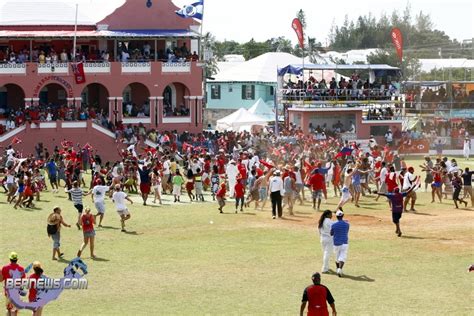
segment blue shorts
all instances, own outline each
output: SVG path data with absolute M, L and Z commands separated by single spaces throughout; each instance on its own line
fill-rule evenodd
M 438 188 L 442 186 L 442 183 L 440 182 L 434 182 L 433 181 L 432 186 Z
M 94 230 L 87 232 L 83 232 L 83 236 L 86 238 L 90 238 L 95 236 L 96 235 L 95 230 Z
M 53 241 L 53 249 L 56 249 L 60 247 L 60 233 L 58 230 L 55 234 L 51 235 L 51 237 Z
M 23 193 L 25 190 L 25 186 L 22 184 L 20 184 L 18 188 L 18 193 Z

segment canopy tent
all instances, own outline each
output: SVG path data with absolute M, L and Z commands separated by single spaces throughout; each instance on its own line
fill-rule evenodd
M 259 98 L 255 104 L 251 107 L 248 110 L 249 113 L 254 114 L 269 121 L 274 121 L 275 119 L 275 113 L 273 109 L 268 105 L 264 102 L 262 98 Z
M 303 70 L 333 70 L 337 72 L 339 70 L 364 70 L 373 71 L 376 77 L 389 76 L 399 76 L 400 72 L 400 68 L 394 67 L 388 65 L 382 64 L 357 64 L 353 65 L 339 64 L 305 64 L 304 66 L 300 64 L 292 64 L 278 69 L 278 76 L 283 76 L 286 74 L 302 75 Z
M 268 121 L 266 119 L 254 114 L 250 113 L 244 108 L 240 108 L 240 109 L 233 113 L 217 121 L 216 131 L 217 130 L 221 132 L 229 130 L 238 131 L 243 129 L 247 129 L 253 125 L 257 125 L 266 126 Z

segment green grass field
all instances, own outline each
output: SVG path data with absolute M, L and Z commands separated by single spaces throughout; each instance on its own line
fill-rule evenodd
M 130 234 L 121 233 L 119 219 L 109 200 L 103 229 L 97 229 L 96 253 L 102 260 L 90 260 L 88 248 L 83 254 L 89 269 L 89 289 L 82 291 L 64 291 L 60 298 L 45 307 L 43 315 L 297 315 L 303 290 L 311 282 L 310 275 L 321 268 L 322 253 L 315 225 L 319 216 L 308 204 L 296 207 L 297 216 L 273 221 L 268 207 L 262 212 L 249 209 L 243 214 L 233 214 L 231 203 L 225 208 L 226 214 L 218 214 L 217 205 L 211 202 L 174 204 L 169 196 L 165 196 L 165 205 L 144 207 L 137 203 L 130 207 L 132 219 L 127 223 Z M 421 189 L 418 193 L 417 214 L 404 214 L 402 220 L 403 238 L 396 237 L 387 204 L 382 198 L 376 203 L 373 197 L 362 198 L 361 208 L 357 209 L 351 205 L 345 207 L 346 218 L 351 223 L 349 255 L 343 279 L 334 275 L 323 275 L 322 283 L 328 286 L 335 298 L 339 315 L 474 315 L 473 273 L 467 273 L 468 264 L 474 263 L 474 248 L 472 244 L 474 229 L 474 208 L 455 210 L 451 199 L 439 204 L 430 204 L 430 193 L 423 193 Z M 59 277 L 67 263 L 51 261 L 51 241 L 46 234 L 46 219 L 55 204 L 61 206 L 65 220 L 74 225 L 77 213 L 64 193 L 54 195 L 46 191 L 34 210 L 22 209 L 14 210 L 2 197 L 0 204 L 0 265 L 6 264 L 9 251 L 18 251 L 21 264 L 25 266 L 35 260 L 42 261 L 47 276 Z M 66 259 L 73 259 L 82 241 L 82 233 L 74 227 L 62 230 L 62 247 Z M 332 198 L 322 207 L 334 209 L 338 199 Z M 461 161 L 461 165 L 474 167 L 474 163 Z M 420 161 L 409 161 L 417 167 Z M 91 205 L 89 197 L 85 197 L 86 204 Z M 135 195 L 134 201 L 141 201 Z

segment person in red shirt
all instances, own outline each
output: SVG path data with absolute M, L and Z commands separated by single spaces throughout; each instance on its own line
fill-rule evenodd
M 216 194 L 216 198 L 218 202 L 219 206 L 218 211 L 219 209 L 220 213 L 223 213 L 223 208 L 225 205 L 226 186 L 225 182 L 222 182 Z
M 29 279 L 32 279 L 37 280 L 42 278 L 43 273 L 43 269 L 41 263 L 38 261 L 34 261 L 36 262 L 33 262 L 32 268 L 34 272 L 29 277 Z M 35 302 L 37 298 L 37 290 L 34 286 L 29 289 L 28 297 L 28 301 L 31 302 Z M 33 316 L 40 316 L 42 315 L 43 307 L 41 307 L 34 311 L 33 312 Z
M 321 280 L 321 275 L 318 273 L 314 273 L 312 277 L 313 285 L 306 287 L 303 294 L 301 307 L 300 310 L 300 316 L 303 316 L 307 304 L 308 308 L 307 316 L 328 316 L 329 314 L 327 306 L 327 302 L 331 306 L 332 312 L 332 316 L 337 316 L 336 308 L 334 303 L 335 301 L 329 289 L 325 285 L 320 284 Z
M 90 246 L 91 259 L 95 259 L 96 257 L 94 253 L 95 233 L 94 226 L 95 221 L 95 217 L 91 213 L 91 208 L 87 207 L 81 217 L 81 222 L 84 240 L 77 254 L 77 257 L 81 257 L 83 251 L 89 243 Z
M 15 271 L 19 272 L 21 278 L 25 278 L 25 273 L 24 268 L 17 263 L 18 259 L 18 254 L 15 252 L 11 252 L 9 256 L 10 264 L 3 266 L 1 270 L 0 281 L 1 282 L 3 281 L 6 285 L 6 280 L 13 278 L 13 272 Z M 7 293 L 5 290 L 7 315 L 10 316 L 14 316 L 18 314 L 18 311 L 14 305 L 10 301 Z
M 325 178 L 323 174 L 320 174 L 318 169 L 313 170 L 313 174 L 310 178 L 309 183 L 311 187 L 312 191 L 313 209 L 316 209 L 316 200 L 317 202 L 317 211 L 319 211 L 324 188 L 325 188 Z
M 238 178 L 237 182 L 234 187 L 235 207 L 235 212 L 236 214 L 239 207 L 239 203 L 240 205 L 240 211 L 243 212 L 244 201 L 245 197 L 245 188 L 243 184 L 241 183 L 243 182 L 241 178 L 240 179 Z

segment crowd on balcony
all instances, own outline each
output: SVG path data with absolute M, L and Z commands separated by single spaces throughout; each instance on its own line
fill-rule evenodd
M 406 107 L 418 111 L 423 111 L 432 112 L 438 110 L 443 110 L 468 108 L 470 105 L 474 104 L 474 90 L 470 91 L 467 93 L 465 88 L 460 86 L 453 86 L 451 97 L 444 86 L 440 86 L 437 90 L 430 88 L 420 89 L 420 87 L 412 88 L 407 90 L 405 95 Z
M 140 118 L 149 117 L 150 115 L 150 103 L 147 101 L 140 105 L 138 105 L 131 101 L 129 101 L 124 103 L 123 107 L 123 111 L 124 117 L 135 117 Z
M 121 44 L 118 51 L 117 61 L 126 62 L 145 62 L 154 60 L 156 57 L 156 60 L 164 62 L 184 62 L 197 61 L 199 58 L 197 53 L 195 50 L 192 55 L 185 42 L 181 47 L 162 49 L 155 52 L 151 47 L 151 46 L 147 41 L 141 46 L 139 47 L 130 42 L 129 45 Z
M 349 78 L 341 77 L 338 81 L 333 77 L 328 84 L 323 78 L 319 82 L 312 74 L 305 82 L 299 77 L 297 82 L 292 82 L 290 77 L 284 84 L 284 98 L 292 100 L 304 100 L 308 101 L 331 100 L 360 101 L 358 100 L 390 100 L 394 98 L 398 99 L 400 92 L 400 84 L 396 81 L 377 81 L 370 83 L 368 79 L 364 81 L 360 78 L 358 74 L 354 74 Z
M 185 117 L 190 115 L 190 113 L 189 108 L 186 108 L 183 103 L 178 107 L 173 108 L 171 104 L 165 102 L 163 110 L 163 113 L 164 117 L 176 117 L 180 116 Z
M 368 109 L 366 119 L 369 120 L 391 120 L 401 115 L 400 109 L 398 108 L 392 108 L 391 106 L 387 106 L 387 107 L 376 108 Z

